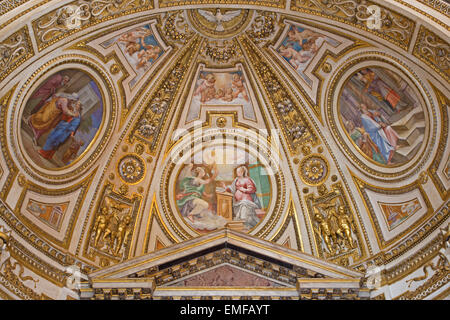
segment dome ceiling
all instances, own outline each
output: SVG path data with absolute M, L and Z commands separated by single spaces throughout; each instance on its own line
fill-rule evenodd
M 255 238 L 366 274 L 371 265 L 384 268 L 383 284 L 391 284 L 408 276 L 423 260 L 427 252 L 439 250 L 440 229 L 448 225 L 447 199 L 450 182 L 448 140 L 449 67 L 448 14 L 444 9 L 431 13 L 426 0 L 414 6 L 398 1 L 388 5 L 381 1 L 259 1 L 257 6 L 243 1 L 205 5 L 192 1 L 80 1 L 57 2 L 23 1 L 21 13 L 13 8 L 2 8 L 5 18 L 0 35 L 1 122 L 0 186 L 2 230 L 10 235 L 11 258 L 22 263 L 48 286 L 62 286 L 66 267 L 77 264 L 85 274 L 122 264 L 126 261 L 227 229 Z

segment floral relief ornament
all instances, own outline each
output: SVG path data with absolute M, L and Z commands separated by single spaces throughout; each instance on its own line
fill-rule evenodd
M 145 171 L 145 166 L 144 161 L 135 155 L 128 155 L 124 157 L 119 161 L 118 170 L 120 175 L 123 180 L 128 183 L 135 183 L 139 182 L 143 178 Z
M 299 169 L 301 178 L 306 184 L 311 185 L 318 185 L 325 181 L 328 175 L 329 171 L 328 165 L 326 160 L 322 156 L 316 155 L 309 155 L 301 161 Z

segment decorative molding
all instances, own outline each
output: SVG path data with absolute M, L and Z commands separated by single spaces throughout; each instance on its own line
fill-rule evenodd
M 29 34 L 28 28 L 29 27 L 25 26 L 8 37 L 0 42 L 0 81 L 4 80 L 9 74 L 27 60 L 34 55 L 34 51 Z
M 352 26 L 374 34 L 402 48 L 402 49 L 407 50 L 413 36 L 415 26 L 415 22 L 411 19 L 404 16 L 390 9 L 380 5 L 376 2 L 365 0 L 361 1 L 353 0 L 346 1 L 334 0 L 292 0 L 291 5 L 291 10 L 326 17 Z M 381 22 L 381 29 L 370 29 L 367 23 L 372 14 L 367 10 L 371 5 L 375 5 L 380 8 Z
M 448 82 L 450 81 L 450 46 L 448 42 L 444 40 L 428 29 L 421 25 L 419 31 L 413 50 L 413 55 L 430 66 L 432 68 L 438 73 Z

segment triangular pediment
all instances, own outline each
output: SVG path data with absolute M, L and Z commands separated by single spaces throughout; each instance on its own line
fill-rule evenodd
M 199 272 L 195 274 L 166 285 L 169 287 L 286 287 L 285 283 L 277 282 L 272 279 L 246 271 L 234 266 L 226 264 L 223 264 L 203 272 Z
M 300 292 L 309 292 L 316 287 L 323 291 L 333 289 L 360 290 L 361 273 L 281 245 L 255 238 L 243 233 L 227 229 L 222 229 L 215 232 L 180 243 L 94 272 L 89 275 L 90 283 L 81 291 L 85 298 L 93 298 L 95 292 L 99 295 L 109 294 L 113 296 L 121 292 L 130 294 L 139 289 L 152 298 L 169 298 L 174 296 L 185 297 L 210 295 L 223 297 L 229 294 L 259 296 L 276 295 L 294 297 L 298 297 Z

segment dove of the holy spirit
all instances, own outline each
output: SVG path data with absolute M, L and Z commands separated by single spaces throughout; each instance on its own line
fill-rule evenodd
M 218 8 L 215 15 L 212 13 L 208 11 L 199 9 L 198 11 L 200 15 L 201 15 L 206 19 L 211 22 L 216 23 L 217 25 L 215 30 L 219 32 L 224 31 L 223 27 L 222 22 L 227 22 L 240 15 L 241 11 L 242 10 L 236 10 L 227 12 L 224 14 L 220 13 L 222 12 Z

